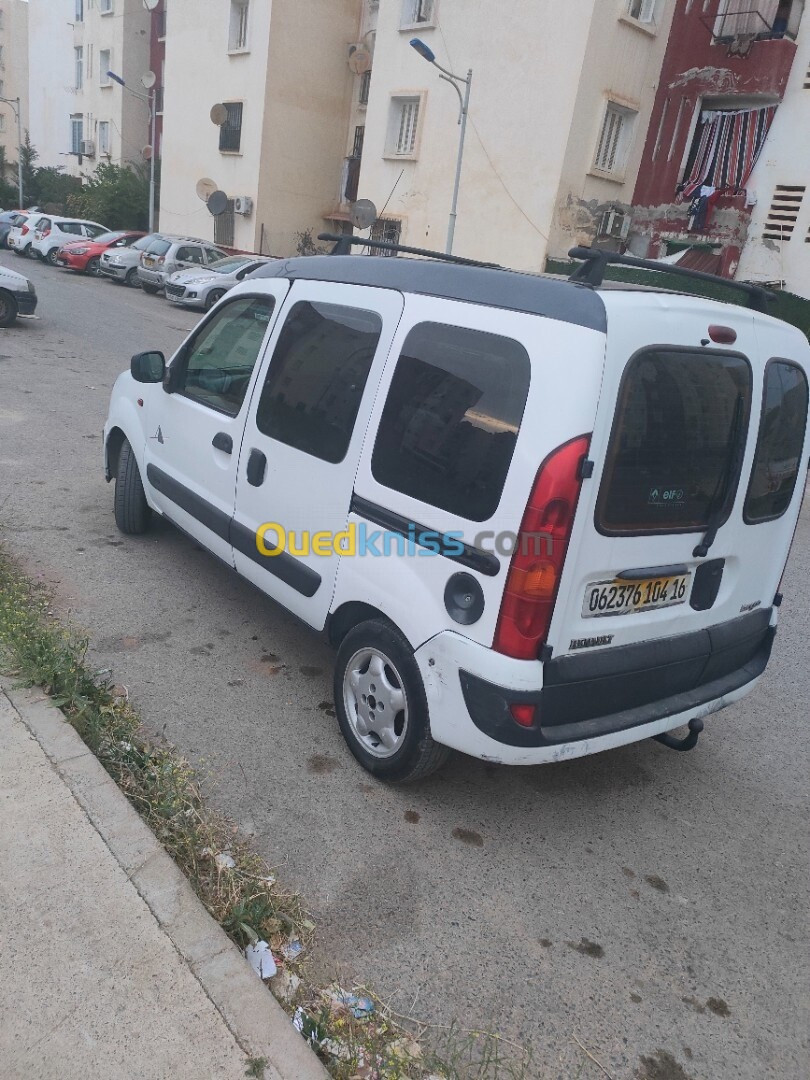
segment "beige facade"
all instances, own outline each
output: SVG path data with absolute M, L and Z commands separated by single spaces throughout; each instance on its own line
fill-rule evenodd
M 168 3 L 160 229 L 214 240 L 227 247 L 286 255 L 296 250 L 296 233 L 324 228 L 324 212 L 334 204 L 335 190 L 344 152 L 353 82 L 347 62 L 347 45 L 357 37 L 362 1 L 358 0 L 253 0 L 206 0 L 206 18 L 201 20 L 199 0 L 172 0 Z M 209 181 L 228 198 L 226 211 L 215 218 L 196 192 L 198 181 Z M 214 105 L 224 106 L 225 124 L 213 123 L 211 113 Z
M 444 249 L 452 196 L 458 139 L 459 98 L 434 69 L 408 45 L 414 35 L 424 39 L 441 64 L 463 78 L 472 67 L 473 81 L 454 248 L 454 253 L 533 270 L 543 269 L 547 255 L 561 256 L 574 243 L 594 240 L 606 211 L 629 203 L 648 125 L 674 0 L 582 0 L 565 6 L 565 19 L 556 0 L 464 0 L 366 0 L 366 18 L 378 23 L 369 37 L 374 52 L 357 195 L 386 208 L 387 225 L 374 231 L 412 245 Z
M 28 127 L 28 4 L 20 0 L 0 0 L 0 97 L 13 100 L 20 98 L 21 125 L 23 134 Z M 18 161 L 18 133 L 16 106 L 0 101 L 0 152 L 5 163 L 5 178 L 11 182 L 16 182 L 17 171 L 10 167 Z

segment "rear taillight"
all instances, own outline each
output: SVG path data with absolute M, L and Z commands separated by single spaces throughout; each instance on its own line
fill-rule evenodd
M 21 229 L 21 235 L 23 236 L 29 233 L 29 228 L 27 225 L 23 225 Z
M 547 637 L 568 546 L 581 486 L 581 465 L 588 452 L 590 436 L 584 435 L 562 445 L 547 458 L 538 471 L 523 518 L 510 566 L 495 635 L 494 650 L 519 659 L 536 659 Z M 516 719 L 525 724 L 527 718 Z
M 165 263 L 165 258 L 166 257 L 162 256 L 157 259 L 158 266 L 159 265 L 161 265 Z

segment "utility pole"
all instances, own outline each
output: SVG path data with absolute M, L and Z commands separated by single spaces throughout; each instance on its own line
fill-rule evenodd
M 18 141 L 18 178 L 19 200 L 19 210 L 24 209 L 23 196 L 23 176 L 22 151 L 21 100 L 19 96 L 15 99 L 8 99 L 0 96 L 0 101 L 10 105 L 14 109 L 17 123 Z

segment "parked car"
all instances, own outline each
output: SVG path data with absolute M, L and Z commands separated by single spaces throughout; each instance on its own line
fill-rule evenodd
M 139 286 L 138 269 L 141 255 L 160 234 L 150 233 L 137 240 L 128 247 L 122 248 L 109 249 L 102 253 L 100 260 L 100 270 L 102 275 L 109 278 L 119 284 L 125 284 L 131 286 Z
M 8 210 L 0 214 L 0 248 L 4 248 L 8 247 L 7 241 L 8 235 L 12 227 L 16 225 L 21 225 L 25 222 L 27 215 L 24 211 Z
M 115 479 L 115 517 L 124 534 L 146 531 L 151 513 L 163 516 L 313 628 L 326 631 L 337 652 L 333 697 L 340 728 L 358 762 L 378 777 L 396 781 L 426 775 L 455 748 L 489 762 L 526 765 L 567 760 L 651 737 L 682 751 L 695 744 L 706 717 L 745 696 L 757 683 L 769 660 L 781 601 L 781 581 L 800 507 L 808 465 L 808 340 L 800 330 L 765 314 L 767 292 L 754 286 L 725 282 L 746 293 L 749 309 L 650 286 L 601 282 L 607 261 L 654 270 L 660 263 L 576 248 L 584 262 L 572 282 L 488 267 L 399 257 L 317 256 L 268 264 L 236 287 L 198 324 L 168 364 L 160 352 L 139 353 L 114 386 L 104 437 L 107 479 Z M 779 485 L 761 481 L 772 461 Z M 688 723 L 684 738 L 669 733 Z
M 57 253 L 57 263 L 69 269 L 94 276 L 101 276 L 101 256 L 107 251 L 115 251 L 130 248 L 136 240 L 143 238 L 146 234 L 142 232 L 122 231 L 111 231 L 100 235 L 93 239 L 80 240 L 65 244 Z
M 109 231 L 102 225 L 90 221 L 52 216 L 42 216 L 37 223 L 32 247 L 42 260 L 56 266 L 60 248 L 80 237 L 88 240 L 92 240 Z
M 22 257 L 35 255 L 32 245 L 35 230 L 39 221 L 45 216 L 41 212 L 27 212 L 23 220 L 12 225 L 7 237 L 7 245 L 17 255 Z
M 142 253 L 138 269 L 138 276 L 142 289 L 149 294 L 154 294 L 164 287 L 166 280 L 176 271 L 196 266 L 204 267 L 226 257 L 227 253 L 218 249 L 208 242 L 193 238 L 158 234 L 146 250 Z
M 32 315 L 37 307 L 37 297 L 34 285 L 29 279 L 13 270 L 0 266 L 0 328 L 10 327 L 15 321 L 18 315 Z
M 230 289 L 265 264 L 274 260 L 253 255 L 235 255 L 226 257 L 208 266 L 176 272 L 167 279 L 164 288 L 164 294 L 167 300 L 185 306 L 196 308 L 209 309 Z

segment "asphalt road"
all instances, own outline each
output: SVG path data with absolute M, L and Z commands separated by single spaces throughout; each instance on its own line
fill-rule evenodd
M 810 1073 L 808 1046 L 808 776 L 810 507 L 805 510 L 796 539 L 775 655 L 761 687 L 742 703 L 711 719 L 696 751 L 678 755 L 651 741 L 575 762 L 535 768 L 497 768 L 460 757 L 419 787 L 389 788 L 372 781 L 348 754 L 330 710 L 332 654 L 328 646 L 170 527 L 160 525 L 144 539 L 119 536 L 112 517 L 112 489 L 103 482 L 101 433 L 112 383 L 133 352 L 156 346 L 170 353 L 198 317 L 138 292 L 31 263 L 3 251 L 0 263 L 28 272 L 40 294 L 39 318 L 0 332 L 0 515 L 3 538 L 29 567 L 55 586 L 60 603 L 91 636 L 93 662 L 127 687 L 150 728 L 164 733 L 215 778 L 210 797 L 244 827 L 287 883 L 301 891 L 319 924 L 315 966 L 348 982 L 367 980 L 400 1011 L 433 1023 L 491 1030 L 533 1047 L 536 1077 L 603 1077 L 578 1040 L 617 1078 L 652 1080 L 804 1080 Z

